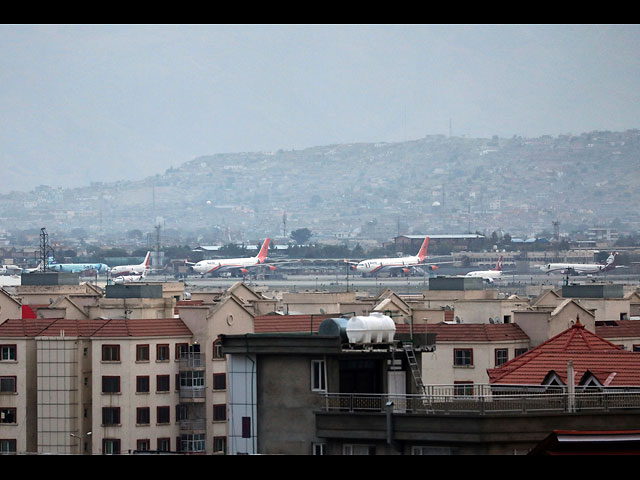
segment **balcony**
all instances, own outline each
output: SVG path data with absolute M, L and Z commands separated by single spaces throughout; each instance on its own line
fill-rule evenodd
M 205 354 L 201 353 L 196 353 L 190 352 L 188 353 L 182 353 L 179 358 L 179 367 L 181 370 L 191 368 L 205 368 Z
M 180 387 L 179 394 L 180 399 L 205 399 L 206 395 L 206 386 L 194 386 L 190 387 L 181 385 Z
M 640 409 L 640 391 L 585 391 L 571 394 L 562 388 L 555 388 L 548 393 L 539 386 L 533 386 L 529 390 L 515 393 L 516 387 L 490 393 L 488 386 L 473 385 L 474 393 L 464 392 L 459 386 L 443 387 L 427 387 L 427 395 L 356 394 L 325 394 L 323 412 L 359 412 L 384 413 L 391 405 L 393 413 L 402 413 L 424 415 L 468 414 L 473 415 L 495 415 L 549 413 L 605 412 L 632 409 Z
M 202 431 L 206 430 L 206 420 L 203 418 L 199 419 L 187 419 L 179 421 L 179 427 L 181 431 Z

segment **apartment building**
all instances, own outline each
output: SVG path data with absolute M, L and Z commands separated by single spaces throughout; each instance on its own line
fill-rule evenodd
M 586 309 L 592 312 L 596 321 L 626 320 L 637 312 L 638 296 L 631 292 L 625 295 L 623 284 L 591 283 L 593 284 L 574 284 L 566 285 L 557 290 L 546 290 L 530 303 L 535 307 L 556 307 L 567 299 L 573 299 Z
M 0 288 L 0 324 L 4 321 L 9 318 L 17 318 L 21 316 L 21 311 L 22 307 L 21 303 L 17 300 L 5 290 L 2 288 Z
M 424 329 L 425 333 L 436 334 L 436 350 L 422 354 L 422 375 L 424 384 L 453 385 L 462 390 L 472 391 L 474 385 L 487 384 L 489 379 L 487 370 L 495 368 L 527 351 L 530 346 L 530 338 L 517 324 L 441 324 L 427 325 Z
M 4 413 L 0 431 L 4 452 L 72 454 L 114 454 L 145 450 L 204 452 L 204 446 L 185 424 L 189 417 L 191 398 L 200 385 L 182 361 L 187 353 L 193 351 L 193 334 L 179 318 L 157 319 L 68 320 L 62 319 L 9 319 L 0 326 L 0 342 L 7 359 L 0 362 L 0 408 Z

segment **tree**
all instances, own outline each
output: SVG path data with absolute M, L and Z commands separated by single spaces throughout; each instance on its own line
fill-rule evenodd
M 301 228 L 291 232 L 290 236 L 298 245 L 302 245 L 308 242 L 312 235 L 312 232 L 307 228 Z

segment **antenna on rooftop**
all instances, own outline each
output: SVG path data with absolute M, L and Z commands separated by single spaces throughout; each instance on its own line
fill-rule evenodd
M 46 232 L 46 228 L 42 227 L 40 234 L 40 268 L 43 272 L 48 270 L 48 260 L 51 255 L 52 251 L 48 241 L 48 233 Z
M 162 227 L 163 220 L 161 217 L 157 217 L 156 220 L 156 224 L 154 227 L 156 230 L 156 250 L 155 267 L 158 268 L 162 263 L 160 260 L 160 231 Z

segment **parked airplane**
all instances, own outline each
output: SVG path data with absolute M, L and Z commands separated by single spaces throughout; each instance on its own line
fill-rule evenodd
M 109 268 L 107 264 L 99 263 L 74 264 L 76 263 L 62 264 L 56 263 L 53 258 L 54 257 L 49 257 L 49 260 L 47 268 L 48 270 L 53 271 L 73 273 L 88 273 L 92 272 L 103 273 L 107 273 Z
M 38 265 L 38 266 L 31 268 L 26 268 L 22 269 L 22 273 L 31 273 L 41 271 L 43 266 L 43 262 L 41 261 Z
M 143 262 L 139 264 L 135 265 L 127 265 L 115 266 L 110 268 L 109 272 L 112 277 L 113 278 L 121 276 L 129 276 L 140 275 L 150 269 L 150 258 L 152 252 L 148 251 Z
M 22 268 L 16 265 L 0 265 L 0 275 L 19 275 L 23 272 Z
M 478 271 L 472 271 L 467 273 L 464 277 L 481 277 L 485 281 L 489 283 L 493 283 L 495 279 L 501 278 L 502 270 L 503 256 L 500 256 L 495 268 L 490 270 Z
M 365 274 L 378 274 L 384 272 L 397 273 L 401 272 L 407 275 L 414 269 L 421 271 L 423 266 L 430 270 L 434 271 L 438 269 L 438 265 L 453 262 L 442 262 L 436 263 L 424 262 L 427 258 L 427 251 L 429 240 L 426 236 L 416 256 L 412 256 L 393 258 L 382 258 L 365 260 L 358 262 L 350 262 L 345 259 L 344 261 L 350 264 L 350 268 L 358 272 Z
M 559 273 L 571 275 L 581 275 L 594 274 L 613 270 L 617 268 L 623 268 L 625 267 L 615 265 L 615 263 L 618 252 L 612 252 L 603 264 L 581 264 L 559 263 L 552 263 L 540 266 L 540 268 L 543 272 L 548 274 L 553 273 Z
M 271 270 L 275 270 L 275 265 L 271 264 L 265 264 L 267 257 L 270 238 L 266 238 L 258 254 L 253 257 L 222 259 L 217 259 L 203 260 L 196 263 L 186 262 L 188 264 L 193 266 L 193 270 L 201 275 L 205 275 L 211 273 L 218 273 L 234 271 L 238 271 L 245 275 L 249 273 L 249 269 L 263 265 L 268 266 Z
M 140 282 L 144 280 L 147 274 L 148 270 L 143 270 L 141 274 L 120 275 L 114 278 L 113 279 L 114 284 L 120 284 Z

